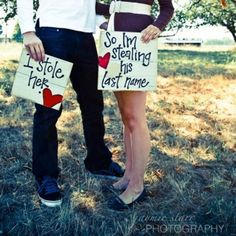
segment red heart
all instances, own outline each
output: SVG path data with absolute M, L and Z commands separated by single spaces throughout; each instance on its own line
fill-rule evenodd
M 46 88 L 43 91 L 43 105 L 50 108 L 61 102 L 62 102 L 62 100 L 63 96 L 61 95 L 55 94 L 57 95 L 52 95 L 52 93 L 50 89 Z
M 98 61 L 99 59 L 99 66 L 100 66 L 105 69 L 106 69 L 109 63 L 110 59 L 110 53 L 109 52 L 107 53 L 102 57 L 103 56 L 99 56 Z

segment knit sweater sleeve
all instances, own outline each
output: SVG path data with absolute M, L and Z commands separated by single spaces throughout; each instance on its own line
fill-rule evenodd
M 157 18 L 154 22 L 153 25 L 157 27 L 161 30 L 163 30 L 167 25 L 171 19 L 173 15 L 174 11 L 174 6 L 173 8 L 172 0 L 158 0 L 158 2 L 160 6 L 160 13 Z

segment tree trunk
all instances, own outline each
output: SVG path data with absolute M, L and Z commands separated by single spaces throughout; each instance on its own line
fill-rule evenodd
M 236 42 L 236 30 L 234 26 L 235 25 L 226 25 L 227 29 L 229 30 L 233 37 L 235 44 Z

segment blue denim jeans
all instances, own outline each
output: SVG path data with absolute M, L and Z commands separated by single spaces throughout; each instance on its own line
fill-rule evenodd
M 103 119 L 103 99 L 102 92 L 97 90 L 98 64 L 98 58 L 94 39 L 92 34 L 65 29 L 60 29 L 48 27 L 40 27 L 36 26 L 36 33 L 42 41 L 46 54 L 53 56 L 72 62 L 73 66 L 70 78 L 73 88 L 77 95 L 77 100 L 80 106 L 83 124 L 84 134 L 87 150 L 87 156 L 84 161 L 87 169 L 92 170 L 97 170 L 107 168 L 111 161 L 111 154 L 104 142 L 104 133 L 105 131 Z M 33 136 L 33 174 L 37 176 L 49 175 L 57 177 L 59 173 L 58 166 L 58 145 L 56 123 L 61 114 L 62 109 L 59 111 L 35 104 L 36 110 L 34 115 Z

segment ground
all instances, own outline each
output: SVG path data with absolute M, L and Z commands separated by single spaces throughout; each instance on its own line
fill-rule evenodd
M 70 85 L 66 90 L 63 113 L 58 123 L 59 147 L 59 164 L 61 169 L 60 184 L 62 188 L 64 197 L 63 203 L 60 208 L 48 208 L 41 205 L 35 193 L 34 181 L 31 171 L 31 149 L 33 105 L 30 101 L 12 97 L 10 93 L 22 45 L 16 44 L 1 44 L 0 49 L 0 159 L 0 235 L 136 235 L 235 235 L 236 229 L 236 70 L 235 48 L 196 48 L 192 47 L 168 48 L 160 48 L 158 58 L 158 90 L 148 93 L 147 114 L 152 143 L 150 158 L 145 177 L 145 183 L 148 193 L 147 201 L 131 210 L 119 213 L 109 210 L 106 205 L 106 200 L 112 195 L 102 194 L 102 186 L 109 184 L 108 180 L 94 178 L 85 171 L 83 162 L 86 152 L 79 108 L 76 102 L 75 95 Z M 114 159 L 123 165 L 125 160 L 123 149 L 122 132 L 122 126 L 114 97 L 112 92 L 106 91 L 104 95 L 105 106 L 104 117 L 106 128 L 105 140 L 113 154 Z

